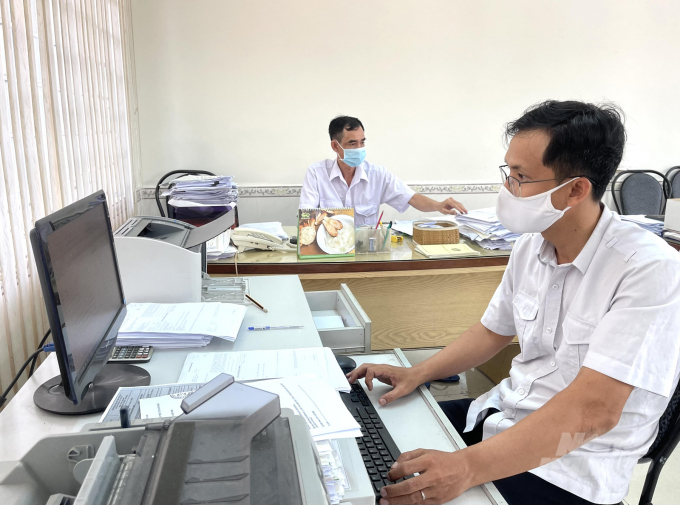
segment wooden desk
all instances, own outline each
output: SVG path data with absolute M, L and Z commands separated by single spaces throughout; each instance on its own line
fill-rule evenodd
M 444 347 L 480 319 L 501 279 L 509 258 L 509 251 L 487 251 L 473 243 L 465 242 L 478 252 L 479 256 L 438 260 L 431 260 L 415 252 L 411 237 L 406 237 L 403 244 L 393 246 L 389 254 L 371 255 L 358 255 L 353 258 L 338 258 L 298 260 L 296 253 L 249 251 L 239 254 L 236 266 L 233 258 L 208 264 L 208 274 L 229 276 L 240 275 L 272 275 L 295 274 L 299 276 L 305 291 L 339 290 L 342 283 L 346 283 L 372 321 L 372 350 L 400 348 Z M 285 227 L 286 233 L 295 234 L 295 227 Z

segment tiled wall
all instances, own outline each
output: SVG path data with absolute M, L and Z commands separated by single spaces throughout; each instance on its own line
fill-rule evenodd
M 239 190 L 239 216 L 241 223 L 280 221 L 284 225 L 295 225 L 300 192 L 300 186 L 241 186 Z M 446 184 L 410 185 L 413 189 L 434 199 L 441 201 L 451 197 L 461 202 L 469 210 L 487 207 L 495 206 L 499 187 L 497 183 L 487 184 Z M 387 205 L 382 205 L 385 212 L 383 221 L 398 220 L 412 220 L 427 216 L 435 216 L 439 213 L 423 213 L 411 208 L 401 215 Z M 145 188 L 140 191 L 142 215 L 158 215 L 158 211 L 154 196 L 154 188 Z M 610 208 L 615 209 L 609 190 L 605 196 L 604 201 Z M 164 199 L 160 201 L 165 205 Z
M 285 225 L 295 225 L 297 221 L 297 212 L 299 200 L 300 186 L 250 186 L 239 188 L 239 218 L 241 223 L 258 222 L 280 221 Z M 465 205 L 468 210 L 487 207 L 495 205 L 497 193 L 499 188 L 499 184 L 467 185 L 442 184 L 425 186 L 415 185 L 410 186 L 415 190 L 439 201 L 452 197 Z M 423 213 L 411 208 L 401 215 L 389 206 L 383 205 L 385 213 L 383 221 L 398 220 L 410 220 L 432 215 L 438 215 L 438 213 Z M 141 191 L 143 215 L 158 215 L 158 209 L 153 196 L 154 192 L 152 188 L 145 188 Z M 160 201 L 165 205 L 164 199 Z

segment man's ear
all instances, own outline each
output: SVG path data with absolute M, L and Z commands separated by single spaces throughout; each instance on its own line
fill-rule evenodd
M 334 152 L 338 155 L 340 159 L 344 159 L 344 154 L 339 143 L 340 142 L 336 140 L 332 140 L 331 143 L 331 147 Z
M 567 206 L 573 207 L 587 198 L 589 198 L 590 193 L 592 189 L 592 184 L 586 177 L 582 177 L 573 182 L 571 193 L 569 194 Z

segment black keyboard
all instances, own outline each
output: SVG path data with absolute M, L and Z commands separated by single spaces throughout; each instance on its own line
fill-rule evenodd
M 345 405 L 361 427 L 362 437 L 356 439 L 362 457 L 369 476 L 372 482 L 377 502 L 380 498 L 380 489 L 384 486 L 395 483 L 388 480 L 387 473 L 394 462 L 401 454 L 396 444 L 385 427 L 367 395 L 360 384 L 356 383 L 351 386 L 351 393 L 341 393 L 340 395 Z

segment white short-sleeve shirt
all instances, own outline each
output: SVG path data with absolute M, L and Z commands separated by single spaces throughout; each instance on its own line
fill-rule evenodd
M 415 192 L 393 174 L 382 166 L 372 164 L 366 161 L 359 165 L 349 186 L 342 175 L 337 160 L 323 160 L 312 165 L 307 169 L 301 194 L 299 208 L 326 208 L 353 207 L 355 211 L 355 223 L 358 227 L 364 224 L 375 225 L 379 218 L 379 206 L 384 203 L 389 205 L 401 213 L 408 209 L 410 200 Z
M 625 222 L 604 207 L 599 222 L 584 248 L 573 263 L 557 265 L 554 247 L 539 234 L 526 234 L 516 242 L 506 272 L 480 322 L 491 331 L 507 336 L 518 335 L 521 352 L 513 361 L 509 377 L 473 403 L 468 413 L 466 432 L 475 426 L 487 408 L 493 407 L 501 411 L 485 419 L 483 432 L 485 439 L 509 428 L 542 406 L 571 383 L 581 367 L 585 366 L 634 387 L 616 427 L 572 452 L 557 454 L 555 459 L 531 471 L 536 475 L 588 501 L 605 504 L 617 503 L 625 497 L 634 467 L 653 442 L 658 431 L 658 422 L 677 384 L 680 373 L 680 254 L 658 237 L 632 223 Z

